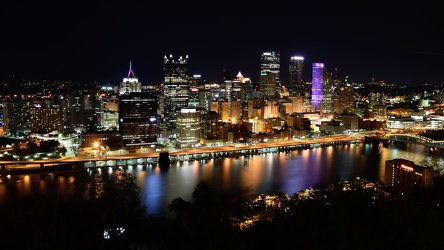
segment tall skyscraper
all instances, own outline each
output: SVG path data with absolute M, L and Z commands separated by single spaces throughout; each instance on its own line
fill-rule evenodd
M 191 77 L 188 72 L 188 55 L 184 59 L 181 55 L 177 62 L 174 59 L 172 55 L 168 56 L 170 57 L 164 56 L 164 79 L 161 85 L 161 95 L 160 106 L 161 124 L 162 128 L 170 130 L 176 130 L 177 115 L 181 110 L 183 108 L 187 108 L 190 95 L 190 79 Z
M 157 119 L 158 99 L 149 93 L 145 92 L 131 92 L 123 95 L 119 95 L 119 131 L 122 137 L 122 148 L 135 149 L 152 145 L 157 143 L 158 126 Z
M 281 82 L 280 75 L 280 52 L 276 51 L 267 51 L 261 53 L 260 77 L 261 78 L 266 75 L 270 75 L 270 73 L 274 74 L 275 90 L 275 94 L 276 97 L 280 87 Z M 261 88 L 264 88 L 263 84 L 270 84 L 270 82 L 268 78 L 263 78 L 268 80 L 268 83 L 263 83 L 260 78 L 259 86 L 259 90 L 262 92 Z
M 278 51 L 268 51 L 266 52 L 262 52 L 261 57 L 261 64 L 260 73 L 270 72 L 275 73 L 276 81 L 279 84 L 281 80 L 280 77 L 280 52 Z
M 334 113 L 337 114 L 354 114 L 354 90 L 353 86 L 349 83 L 347 82 L 343 82 L 339 80 L 336 80 L 336 86 L 334 98 Z
M 290 96 L 297 96 L 304 95 L 304 89 L 305 83 L 303 79 L 304 57 L 300 56 L 293 56 L 290 58 L 289 75 L 289 80 L 288 89 Z
M 276 99 L 278 92 L 277 93 L 277 88 L 276 77 L 274 72 L 262 72 L 260 76 L 260 97 L 264 99 L 271 100 L 272 100 Z
M 324 63 L 313 63 L 312 66 L 312 96 L 311 94 L 313 110 L 315 112 L 320 112 L 321 110 L 321 106 L 323 95 L 322 91 L 323 89 L 323 81 L 324 67 Z
M 331 119 L 333 118 L 334 108 L 334 93 L 333 80 L 332 73 L 328 72 L 326 68 L 325 67 L 323 71 L 322 86 L 322 95 L 321 110 L 320 114 L 322 119 L 323 118 Z
M 121 136 L 121 147 L 129 149 L 135 149 L 152 145 L 157 143 L 158 127 L 158 98 L 149 92 L 141 92 L 142 88 L 130 66 L 130 71 L 128 74 L 128 78 L 124 78 L 123 84 L 129 83 L 130 88 L 120 93 L 121 93 L 118 98 L 119 122 L 119 132 Z
M 130 62 L 129 70 L 128 75 L 125 79 L 124 77 L 123 80 L 120 84 L 120 88 L 119 93 L 122 94 L 133 92 L 142 92 L 142 87 L 140 82 L 138 82 L 138 79 L 134 73 L 132 69 L 132 63 Z

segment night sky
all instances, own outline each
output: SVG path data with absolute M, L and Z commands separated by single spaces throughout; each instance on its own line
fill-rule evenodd
M 305 57 L 305 80 L 311 81 L 311 63 L 323 62 L 328 71 L 333 72 L 337 68 L 338 78 L 342 79 L 347 75 L 352 82 L 366 83 L 374 79 L 397 84 L 409 84 L 444 82 L 443 76 L 444 42 L 442 36 L 444 25 L 443 18 L 438 15 L 439 10 L 438 3 L 404 1 L 402 5 L 394 5 L 384 1 L 370 1 L 353 4 L 333 3 L 338 1 L 281 1 L 257 2 L 257 6 L 236 1 L 208 1 L 194 5 L 187 1 L 111 1 L 103 2 L 63 1 L 14 1 L 3 6 L 0 10 L 1 45 L 0 72 L 3 79 L 10 74 L 28 80 L 93 81 L 117 84 L 127 75 L 131 60 L 133 69 L 142 84 L 160 82 L 163 77 L 163 56 L 172 54 L 174 58 L 188 55 L 190 74 L 201 74 L 204 79 L 221 82 L 224 69 L 235 74 L 239 72 L 255 81 L 259 80 L 260 55 L 262 51 L 281 51 L 281 80 L 288 81 L 288 67 L 291 56 L 297 55 Z

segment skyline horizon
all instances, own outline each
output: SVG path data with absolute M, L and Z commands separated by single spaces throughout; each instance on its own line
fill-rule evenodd
M 238 71 L 256 83 L 260 76 L 260 55 L 262 51 L 280 51 L 282 80 L 288 81 L 287 70 L 291 56 L 302 55 L 307 63 L 304 72 L 304 80 L 309 81 L 311 77 L 311 63 L 322 62 L 330 73 L 337 67 L 339 80 L 347 75 L 351 81 L 361 83 L 370 82 L 372 78 L 395 84 L 410 85 L 425 83 L 439 83 L 444 81 L 441 73 L 444 41 L 439 31 L 444 27 L 437 5 L 416 1 L 402 2 L 402 12 L 397 5 L 390 6 L 381 1 L 374 1 L 358 7 L 346 2 L 303 2 L 293 3 L 286 1 L 273 2 L 266 8 L 254 9 L 259 5 L 228 1 L 210 6 L 185 2 L 152 4 L 141 2 L 77 2 L 66 5 L 50 0 L 36 2 L 26 0 L 18 2 L 8 2 L 0 11 L 0 27 L 5 35 L 0 60 L 0 77 L 5 78 L 12 74 L 25 79 L 45 79 L 63 81 L 97 81 L 113 83 L 119 82 L 126 75 L 129 60 L 133 62 L 135 72 L 142 82 L 160 82 L 163 78 L 163 57 L 171 54 L 175 57 L 189 55 L 189 74 L 199 74 L 205 79 L 221 83 L 224 69 L 236 75 Z
M 134 69 L 134 60 L 127 60 L 127 69 L 122 69 L 122 73 L 119 73 L 121 76 L 120 80 L 116 80 L 112 81 L 108 79 L 50 79 L 52 78 L 31 79 L 34 77 L 20 77 L 20 74 L 9 74 L 4 76 L 3 79 L 6 80 L 11 76 L 24 81 L 42 81 L 81 82 L 85 81 L 94 82 L 103 82 L 109 84 L 117 84 L 121 83 L 123 79 L 128 77 L 128 71 L 131 71 L 134 76 L 140 80 L 138 82 L 150 84 L 160 84 L 163 80 L 163 73 L 157 77 L 157 80 L 145 81 L 140 77 L 140 68 L 142 67 L 136 66 L 139 69 Z M 333 75 L 335 72 L 340 72 L 341 70 L 335 67 L 331 70 L 325 62 L 321 60 L 316 60 L 310 63 L 308 68 L 304 55 L 299 54 L 295 54 L 288 57 L 287 67 L 283 71 L 282 60 L 282 55 L 281 58 L 281 66 L 280 70 L 281 76 L 281 80 L 284 84 L 289 82 L 289 74 L 290 58 L 294 56 L 304 57 L 304 67 L 303 78 L 304 82 L 311 82 L 312 78 L 311 74 L 313 64 L 319 63 L 323 63 L 325 70 Z M 401 84 L 401 86 L 408 86 L 412 84 L 403 84 L 399 82 L 388 82 L 382 77 L 378 78 L 370 75 L 368 79 L 364 81 L 355 81 L 350 76 L 350 74 L 338 74 L 337 78 L 333 77 L 333 79 L 344 81 L 346 77 L 349 80 L 353 83 L 364 84 L 374 82 L 374 83 L 381 82 L 385 82 L 389 84 Z M 240 72 L 245 78 L 250 78 L 253 83 L 258 83 L 259 81 L 253 77 L 244 73 L 245 71 L 240 70 L 236 71 L 231 71 L 224 69 L 220 69 L 220 80 L 214 80 L 210 78 L 206 78 L 203 74 L 189 72 L 190 76 L 196 75 L 200 75 L 203 80 L 207 80 L 213 83 L 219 83 L 223 82 L 224 70 L 236 76 Z M 175 60 L 176 59 L 187 56 L 189 59 L 193 59 L 189 55 L 185 54 L 176 56 L 171 54 Z M 442 82 L 425 82 L 421 83 L 413 83 L 413 85 L 422 84 L 442 84 Z M 260 76 L 260 59 L 257 66 L 257 75 Z M 264 50 L 260 53 L 267 51 L 273 51 L 271 50 Z

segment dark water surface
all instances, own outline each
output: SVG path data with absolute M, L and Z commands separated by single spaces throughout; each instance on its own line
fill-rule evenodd
M 223 196 L 234 196 L 247 199 L 251 199 L 263 193 L 272 193 L 285 192 L 291 195 L 301 190 L 321 184 L 332 184 L 338 181 L 350 180 L 359 177 L 373 181 L 384 180 L 384 173 L 385 161 L 400 158 L 407 159 L 419 165 L 428 155 L 428 147 L 415 144 L 394 144 L 387 147 L 371 144 L 359 143 L 347 145 L 332 146 L 278 153 L 270 153 L 232 158 L 216 159 L 174 163 L 166 170 L 162 170 L 157 166 L 129 166 L 124 168 L 136 176 L 137 185 L 141 187 L 141 196 L 147 206 L 149 216 L 171 217 L 171 213 L 167 211 L 166 207 L 174 198 L 181 197 L 187 201 L 192 201 L 192 193 L 197 184 L 201 181 L 206 181 Z M 63 197 L 70 197 L 72 184 L 75 180 L 79 170 L 71 171 L 40 174 L 16 175 L 2 178 L 0 185 L 0 205 L 4 204 L 13 199 L 40 194 L 56 194 Z

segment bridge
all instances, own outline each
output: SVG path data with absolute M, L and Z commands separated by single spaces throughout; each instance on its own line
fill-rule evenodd
M 339 136 L 320 137 L 315 139 L 293 140 L 271 142 L 254 144 L 230 145 L 210 147 L 203 147 L 173 151 L 168 152 L 171 162 L 209 159 L 259 154 L 274 152 L 284 152 L 301 149 L 306 149 L 318 147 L 342 145 L 346 144 L 363 142 L 362 140 L 349 135 L 337 135 Z M 41 172 L 61 169 L 62 170 L 86 168 L 103 167 L 138 166 L 139 165 L 157 165 L 160 152 L 130 153 L 123 155 L 115 151 L 100 157 L 77 157 L 57 159 L 26 161 L 0 161 L 0 175 L 4 175 L 8 173 L 29 172 Z
M 384 143 L 389 143 L 390 141 L 394 141 L 407 143 L 411 143 L 422 144 L 429 147 L 436 148 L 443 148 L 444 150 L 444 140 L 435 140 L 428 137 L 412 134 L 389 134 L 387 135 L 366 135 L 364 139 L 365 142 Z

